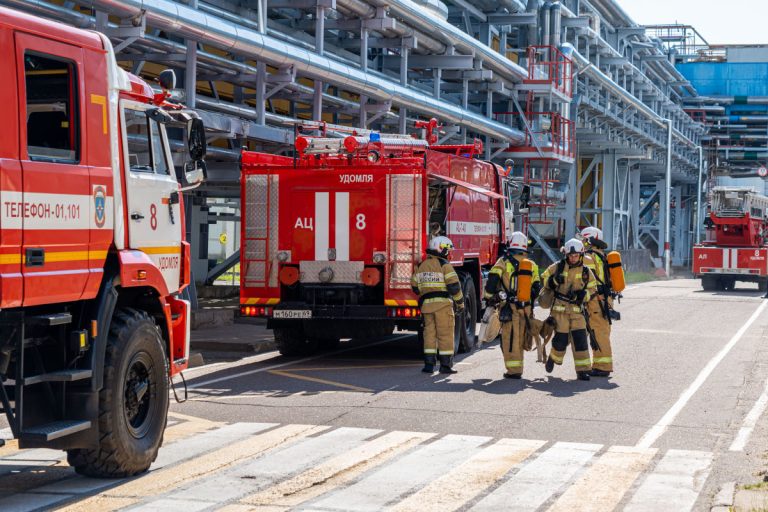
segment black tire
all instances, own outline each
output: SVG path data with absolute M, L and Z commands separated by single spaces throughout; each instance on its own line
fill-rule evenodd
M 457 315 L 455 320 L 454 353 L 467 353 L 472 351 L 476 345 L 477 335 L 476 337 L 477 311 L 477 300 L 474 283 L 470 276 L 463 274 L 460 275 L 465 306 L 464 310 L 461 314 Z
M 169 375 L 165 347 L 159 328 L 146 312 L 125 308 L 117 311 L 111 323 L 104 364 L 104 384 L 99 396 L 99 414 L 98 425 L 101 445 L 94 449 L 73 449 L 68 451 L 68 462 L 79 474 L 92 477 L 122 478 L 145 472 L 156 458 L 163 439 L 169 403 Z
M 290 357 L 303 356 L 314 354 L 317 350 L 319 341 L 315 338 L 309 338 L 305 335 L 303 327 L 298 327 L 283 327 L 274 329 L 274 336 L 277 347 L 280 353 L 284 356 Z
M 764 293 L 768 291 L 768 278 L 761 278 L 758 282 L 758 287 L 759 291 Z
M 714 291 L 718 290 L 719 286 L 718 280 L 716 276 L 708 276 L 706 275 L 702 277 L 702 287 L 704 291 Z
M 735 288 L 735 279 L 731 278 L 721 278 L 720 281 L 720 288 L 725 291 L 733 291 Z

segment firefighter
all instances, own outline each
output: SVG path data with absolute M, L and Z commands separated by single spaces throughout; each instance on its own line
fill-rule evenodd
M 578 379 L 586 381 L 590 380 L 591 365 L 587 335 L 587 326 L 584 314 L 586 305 L 591 297 L 596 291 L 596 281 L 589 267 L 592 263 L 585 253 L 584 245 L 579 239 L 569 239 L 563 247 L 564 257 L 560 262 L 553 264 L 545 270 L 541 277 L 543 285 L 554 293 L 554 299 L 551 309 L 551 315 L 556 323 L 556 332 L 552 342 L 552 347 L 545 368 L 548 373 L 552 372 L 556 364 L 561 366 L 571 336 L 573 343 L 574 361 Z
M 538 267 L 531 261 L 532 267 L 530 279 L 530 301 L 523 302 L 517 301 L 518 282 L 520 263 L 525 260 L 528 252 L 528 238 L 523 232 L 513 232 L 510 237 L 505 253 L 495 264 L 491 270 L 485 287 L 484 296 L 489 307 L 493 307 L 501 304 L 502 309 L 509 306 L 507 316 L 500 310 L 500 321 L 503 317 L 501 331 L 501 347 L 506 370 L 502 377 L 520 380 L 523 370 L 523 347 L 526 331 L 530 326 L 531 317 L 533 313 L 533 304 L 541 288 L 541 284 Z
M 423 333 L 425 364 L 422 372 L 432 373 L 438 360 L 440 364 L 439 372 L 447 374 L 458 373 L 453 368 L 455 311 L 460 314 L 464 308 L 464 300 L 458 275 L 448 261 L 449 254 L 453 247 L 451 240 L 444 236 L 436 236 L 429 241 L 426 258 L 417 267 L 411 279 L 412 291 L 419 296 L 419 304 L 424 320 Z
M 608 377 L 613 370 L 613 363 L 610 336 L 611 332 L 610 313 L 612 306 L 612 290 L 606 255 L 607 245 L 604 241 L 602 231 L 594 227 L 587 227 L 581 231 L 580 236 L 586 248 L 586 253 L 592 261 L 591 267 L 597 281 L 596 292 L 586 305 L 589 317 L 591 332 L 596 338 L 596 347 L 593 351 L 592 367 L 591 376 L 598 377 Z

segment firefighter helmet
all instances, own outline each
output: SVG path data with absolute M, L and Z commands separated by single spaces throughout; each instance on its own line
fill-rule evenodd
M 565 255 L 574 254 L 578 254 L 583 255 L 584 251 L 584 244 L 579 240 L 574 238 L 567 241 L 563 247 L 563 251 Z
M 592 239 L 599 240 L 603 240 L 603 232 L 598 228 L 589 226 L 580 231 L 581 240 L 589 242 L 591 238 Z
M 433 253 L 444 257 L 447 256 L 450 251 L 453 250 L 454 246 L 451 240 L 444 236 L 438 236 L 430 239 L 428 246 L 428 250 Z
M 607 248 L 607 244 L 603 241 L 603 232 L 599 228 L 593 227 L 586 227 L 580 232 L 578 237 L 588 246 L 597 248 L 603 250 Z
M 513 232 L 508 240 L 508 250 L 515 253 L 524 252 L 528 253 L 528 237 L 524 233 L 517 231 L 518 232 Z

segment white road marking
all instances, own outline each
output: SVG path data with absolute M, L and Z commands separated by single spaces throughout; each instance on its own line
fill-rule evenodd
M 540 507 L 584 466 L 603 445 L 591 444 L 559 442 L 526 465 L 508 481 L 489 494 L 470 510 L 474 512 L 495 512 L 501 510 L 514 510 L 515 512 L 534 511 Z
M 724 347 L 713 357 L 701 371 L 693 382 L 682 394 L 675 403 L 654 426 L 649 429 L 641 438 L 636 445 L 639 448 L 649 448 L 662 436 L 691 398 L 705 382 L 709 376 L 725 357 L 741 339 L 746 332 L 759 317 L 768 306 L 768 301 L 763 301 L 760 305 L 747 321 L 736 333 Z
M 217 503 L 223 503 L 271 486 L 302 471 L 310 468 L 322 461 L 346 450 L 353 449 L 361 445 L 368 439 L 382 432 L 381 430 L 356 428 L 340 428 L 317 437 L 308 438 L 284 448 L 279 448 L 245 464 L 241 464 L 222 474 L 209 476 L 204 479 L 191 482 L 181 489 L 164 494 L 131 509 L 148 511 L 165 510 L 177 510 L 185 512 L 206 509 Z M 184 503 L 183 508 L 176 505 L 169 507 L 173 503 Z
M 686 511 L 692 509 L 702 489 L 711 469 L 713 454 L 708 452 L 677 450 L 669 450 L 656 467 L 636 491 L 628 505 L 624 508 L 624 512 L 655 512 L 662 510 Z
M 479 452 L 479 446 L 492 439 L 488 437 L 448 435 L 440 439 L 404 456 L 393 463 L 364 478 L 359 482 L 337 492 L 333 492 L 320 501 L 309 504 L 309 508 L 324 510 L 351 512 L 377 512 L 385 508 L 387 504 L 396 501 L 399 497 L 440 477 L 452 467 L 463 462 Z
M 196 389 L 200 388 L 205 389 L 206 386 L 228 380 L 236 379 L 242 377 L 302 363 L 314 360 L 325 358 L 329 356 L 375 346 L 382 344 L 387 343 L 412 336 L 412 334 L 406 334 L 359 346 L 351 347 L 335 351 L 277 364 L 224 376 L 190 384 L 188 385 L 188 389 Z
M 729 448 L 729 451 L 743 451 L 758 420 L 765 410 L 768 405 L 768 381 L 767 379 L 763 392 L 743 421 L 743 424 Z

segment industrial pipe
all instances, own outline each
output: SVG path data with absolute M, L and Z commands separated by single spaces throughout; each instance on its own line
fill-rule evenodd
M 671 198 L 671 188 L 672 148 L 673 122 L 669 118 L 666 121 L 668 131 L 667 136 L 666 167 L 665 179 L 664 210 L 665 214 L 664 225 L 664 243 L 663 250 L 665 270 L 667 277 L 671 277 L 671 246 L 670 242 L 671 230 L 671 210 L 670 206 Z
M 275 38 L 244 27 L 215 18 L 182 4 L 166 0 L 88 0 L 91 6 L 128 18 L 145 15 L 148 23 L 156 27 L 189 39 L 205 42 L 221 49 L 279 66 L 293 66 L 303 74 L 320 81 L 342 86 L 367 97 L 391 101 L 395 104 L 448 122 L 465 126 L 477 132 L 517 145 L 523 144 L 525 137 L 522 131 L 509 127 L 466 109 L 441 101 L 412 88 L 402 86 L 382 77 L 340 64 L 329 57 L 319 56 L 309 51 L 291 46 Z M 491 49 L 486 48 L 498 58 L 506 62 L 506 75 L 510 76 L 510 70 L 520 80 L 528 74 L 523 68 L 514 64 Z M 399 0 L 412 6 L 415 11 L 420 12 L 416 5 L 408 0 Z M 473 41 L 469 35 L 462 34 Z
M 666 120 L 662 118 L 653 110 L 613 81 L 613 80 L 596 67 L 585 57 L 578 52 L 572 45 L 567 43 L 561 47 L 561 51 L 572 58 L 573 62 L 578 66 L 579 72 L 588 76 L 620 98 L 624 102 L 631 105 L 641 113 L 645 117 L 662 128 L 666 127 Z M 680 142 L 692 148 L 698 146 L 681 132 L 673 128 L 673 134 Z
M 701 239 L 701 227 L 702 223 L 701 212 L 702 187 L 703 175 L 703 169 L 704 165 L 703 160 L 703 147 L 698 145 L 699 161 L 699 167 L 697 191 L 697 209 L 696 218 L 695 241 L 696 244 L 700 243 Z

